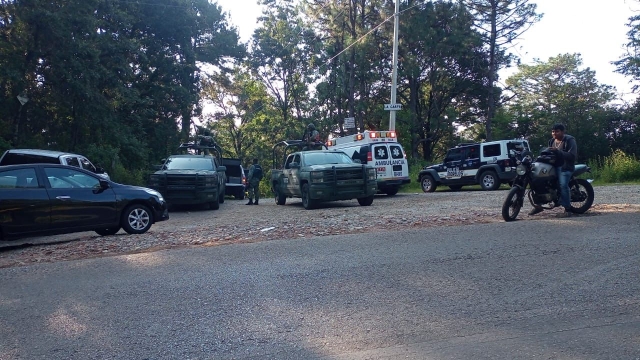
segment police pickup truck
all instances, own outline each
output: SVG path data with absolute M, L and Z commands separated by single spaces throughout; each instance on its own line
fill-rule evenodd
M 376 169 L 371 166 L 355 162 L 343 152 L 339 151 L 312 150 L 298 151 L 287 154 L 287 149 L 298 148 L 321 148 L 325 145 L 319 142 L 317 147 L 308 147 L 306 142 L 293 140 L 280 142 L 274 146 L 273 167 L 271 171 L 271 185 L 276 204 L 284 206 L 287 198 L 301 198 L 304 209 L 314 209 L 320 202 L 357 199 L 358 203 L 363 206 L 371 205 L 377 191 L 376 176 Z

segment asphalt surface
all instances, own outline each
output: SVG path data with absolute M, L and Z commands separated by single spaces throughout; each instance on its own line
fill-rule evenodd
M 349 235 L 176 250 L 0 269 L 0 359 L 13 359 L 515 359 L 640 359 L 640 213 L 622 213 L 570 218 L 433 228 L 395 233 Z

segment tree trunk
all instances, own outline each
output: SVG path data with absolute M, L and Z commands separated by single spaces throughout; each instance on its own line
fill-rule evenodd
M 490 44 L 490 62 L 488 91 L 489 89 L 488 98 L 488 107 L 486 117 L 486 141 L 492 141 L 492 122 L 495 115 L 495 105 L 496 101 L 495 96 L 495 83 L 497 79 L 496 49 L 497 33 L 497 8 L 498 4 L 495 0 L 491 2 L 491 21 Z

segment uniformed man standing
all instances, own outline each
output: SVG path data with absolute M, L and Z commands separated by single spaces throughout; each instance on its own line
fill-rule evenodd
M 245 205 L 258 205 L 259 201 L 259 185 L 260 181 L 263 177 L 263 171 L 261 167 L 258 163 L 258 159 L 254 157 L 252 165 L 249 168 L 247 179 L 248 188 L 249 202 Z M 253 200 L 255 196 L 255 203 Z
M 321 140 L 320 139 L 319 133 L 315 128 L 315 126 L 311 123 L 307 125 L 307 129 L 302 139 L 302 141 L 306 141 L 307 143 L 303 150 L 312 150 L 314 145 Z

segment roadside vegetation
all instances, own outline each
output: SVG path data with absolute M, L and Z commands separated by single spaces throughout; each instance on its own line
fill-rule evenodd
M 240 158 L 247 167 L 252 158 L 258 158 L 265 169 L 271 168 L 271 146 L 284 139 L 300 139 L 307 124 L 313 123 L 323 139 L 351 134 L 358 130 L 389 129 L 389 113 L 382 108 L 390 98 L 393 27 L 393 7 L 389 1 L 275 0 L 252 0 L 266 6 L 251 40 L 244 44 L 224 12 L 209 0 L 157 0 L 144 2 L 100 0 L 35 0 L 0 2 L 0 152 L 10 148 L 38 148 L 81 153 L 107 170 L 115 181 L 143 186 L 154 165 L 177 151 L 179 143 L 195 139 L 195 134 L 211 133 L 224 151 L 223 157 Z M 521 66 L 514 50 L 518 36 L 537 25 L 542 16 L 533 0 L 484 0 L 438 1 L 415 0 L 401 4 L 397 102 L 403 106 L 397 114 L 396 131 L 412 165 L 410 191 L 420 191 L 416 173 L 424 165 L 437 162 L 451 146 L 464 142 L 526 138 L 534 149 L 546 143 L 552 123 L 564 123 L 580 145 L 579 162 L 592 164 L 597 182 L 640 181 L 636 165 L 640 152 L 640 101 L 621 102 L 612 86 L 601 83 L 579 54 L 560 54 Z M 610 54 L 619 72 L 635 82 L 640 79 L 640 15 L 628 19 L 628 42 L 621 54 Z M 518 67 L 509 78 L 499 79 L 499 70 L 512 66 Z M 345 118 L 353 118 L 357 129 L 345 129 Z M 268 183 L 263 181 L 263 194 L 270 194 Z

